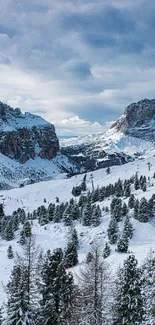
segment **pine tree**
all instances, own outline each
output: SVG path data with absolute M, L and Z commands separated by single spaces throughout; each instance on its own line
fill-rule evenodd
M 154 325 L 155 323 L 155 259 L 154 252 L 151 250 L 149 253 L 142 266 L 142 289 L 144 304 L 145 313 L 144 314 L 144 324 L 147 325 Z
M 73 233 L 67 244 L 67 246 L 65 251 L 64 262 L 65 260 L 65 265 L 68 269 L 68 267 L 72 267 L 76 265 L 78 262 L 77 244 L 77 238 L 75 238 L 75 232 L 73 236 Z
M 117 243 L 117 250 L 120 252 L 126 253 L 128 249 L 128 238 L 123 232 L 123 234 L 119 239 Z
M 140 182 L 139 181 L 137 172 L 136 171 L 135 177 L 134 186 L 135 190 L 138 190 L 140 187 Z
M 41 312 L 43 320 L 41 324 L 52 325 L 58 325 L 62 324 L 65 325 L 69 324 L 71 316 L 73 312 L 72 308 L 73 298 L 73 292 L 74 288 L 73 277 L 70 273 L 66 273 L 63 262 L 63 253 L 61 249 L 56 249 L 51 255 L 50 251 L 47 253 L 42 272 L 42 278 L 43 286 L 41 290 L 42 297 L 41 306 L 42 310 Z
M 101 222 L 101 212 L 99 204 L 97 207 L 96 205 L 94 206 L 93 207 L 91 218 L 91 225 L 95 227 L 99 226 Z
M 84 226 L 90 226 L 91 224 L 91 213 L 92 215 L 91 203 L 89 202 L 85 204 L 82 214 L 82 221 Z
M 12 220 L 9 220 L 7 224 L 5 229 L 4 238 L 8 241 L 9 241 L 13 239 L 14 239 L 14 237 L 13 224 Z
M 126 216 L 128 212 L 128 208 L 125 202 L 124 201 L 122 208 L 121 213 L 124 218 Z
M 141 288 L 140 271 L 137 267 L 137 261 L 134 255 L 130 255 L 124 262 L 124 267 L 119 270 L 116 285 L 116 294 L 114 310 L 113 321 L 113 325 L 138 325 L 142 324 L 143 316 L 143 301 L 142 297 Z
M 11 245 L 10 244 L 7 251 L 7 255 L 9 259 L 13 259 L 14 257 L 13 250 Z
M 135 201 L 135 197 L 134 194 L 131 194 L 128 201 L 128 206 L 130 209 L 134 208 Z
M 138 198 L 135 202 L 134 207 L 134 218 L 137 220 L 139 220 L 139 201 Z
M 55 207 L 55 204 L 51 203 L 50 203 L 47 210 L 48 217 L 49 221 L 52 221 L 53 219 Z
M 65 210 L 63 216 L 64 225 L 67 226 L 71 226 L 72 224 L 72 213 L 71 215 L 72 206 L 68 205 Z
M 134 231 L 131 221 L 130 222 L 130 218 L 128 214 L 125 218 L 124 223 L 124 228 L 123 230 L 124 236 L 128 238 L 129 239 L 131 239 L 133 235 L 133 231 Z
M 71 235 L 71 238 L 78 250 L 79 247 L 79 243 L 78 236 L 76 229 L 74 228 Z
M 60 222 L 62 217 L 61 211 L 60 210 L 60 206 L 58 205 L 56 206 L 55 207 L 53 219 L 54 222 Z
M 26 239 L 25 233 L 23 229 L 22 231 L 21 229 L 19 242 L 21 245 L 25 245 Z
M 27 221 L 24 223 L 23 230 L 25 234 L 25 237 L 30 237 L 32 234 L 31 225 L 29 221 Z
M 127 181 L 125 185 L 124 186 L 124 195 L 127 199 L 128 196 L 129 198 L 131 193 L 130 186 L 130 181 Z
M 142 222 L 148 222 L 148 214 L 147 205 L 147 201 L 144 197 L 140 200 L 139 209 L 139 213 L 138 220 Z
M 118 225 L 116 219 L 112 217 L 109 224 L 107 231 L 110 244 L 115 244 L 117 242 L 118 236 Z
M 4 211 L 3 204 L 0 204 L 0 218 L 4 217 Z
M 110 255 L 111 251 L 109 244 L 106 242 L 103 252 L 103 258 L 105 259 Z
M 8 297 L 7 310 L 7 314 L 6 325 L 14 325 L 18 324 L 20 325 L 24 324 L 24 317 L 28 309 L 28 305 L 26 293 L 26 284 L 24 279 L 25 275 L 25 269 L 24 269 L 19 265 L 15 265 L 11 274 L 11 277 L 9 282 L 6 288 Z

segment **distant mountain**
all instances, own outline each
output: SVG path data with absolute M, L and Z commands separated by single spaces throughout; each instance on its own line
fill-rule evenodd
M 155 148 L 154 144 L 155 136 L 155 100 L 144 99 L 136 103 L 131 104 L 126 108 L 124 113 L 111 127 L 107 132 L 94 135 L 82 137 L 75 139 L 63 140 L 60 142 L 61 152 L 71 158 L 77 163 L 89 171 L 109 166 L 123 164 L 133 160 L 136 158 L 151 155 L 155 153 Z
M 155 99 L 149 100 L 150 99 L 145 99 L 143 100 L 136 102 L 138 103 L 133 103 L 126 108 L 124 113 L 120 118 L 120 119 L 113 124 L 111 128 L 116 128 L 117 131 L 121 131 L 126 135 L 131 135 L 129 136 L 140 138 L 144 140 L 151 141 L 155 141 Z
M 59 142 L 56 134 L 54 125 L 46 121 L 39 116 L 28 113 L 23 114 L 19 108 L 14 109 L 0 101 L 0 189 L 4 188 L 8 188 L 42 180 L 48 179 L 54 177 L 61 172 L 70 173 L 75 173 L 79 171 L 75 164 L 68 158 L 59 153 Z

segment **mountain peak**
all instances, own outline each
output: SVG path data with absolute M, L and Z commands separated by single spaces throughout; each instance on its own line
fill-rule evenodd
M 124 114 L 113 124 L 111 128 L 112 128 L 116 127 L 117 131 L 121 131 L 132 136 L 136 137 L 140 137 L 146 140 L 154 141 L 155 137 L 155 99 L 150 100 L 146 98 L 142 100 L 141 100 L 136 103 L 133 103 L 126 107 Z

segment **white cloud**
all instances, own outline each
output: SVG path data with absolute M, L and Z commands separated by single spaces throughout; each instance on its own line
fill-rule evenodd
M 107 125 L 102 125 L 99 123 L 95 121 L 96 122 L 92 122 L 85 120 L 81 119 L 77 116 L 74 116 L 67 119 L 59 120 L 55 120 L 54 123 L 56 127 L 56 130 L 59 135 L 83 135 L 95 133 L 104 132 L 106 128 L 107 130 Z

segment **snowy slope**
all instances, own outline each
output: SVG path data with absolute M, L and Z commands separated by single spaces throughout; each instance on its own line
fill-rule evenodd
M 81 137 L 64 140 L 60 140 L 60 147 L 64 148 L 68 147 L 73 147 L 73 148 L 82 146 L 86 147 L 90 144 L 92 148 L 92 152 L 98 151 L 99 152 L 106 151 L 104 152 L 108 154 L 113 152 L 116 153 L 122 153 L 122 152 L 134 158 L 137 154 L 141 156 L 152 156 L 155 152 L 155 148 L 154 143 L 140 139 L 130 136 L 126 135 L 122 132 L 121 131 L 117 131 L 116 128 L 112 128 L 114 129 L 110 129 L 104 133 L 95 134 Z
M 29 159 L 25 164 L 21 164 L 15 160 L 11 159 L 4 155 L 0 153 L 0 189 L 8 189 L 23 186 L 23 185 L 41 181 L 44 180 L 48 180 L 52 178 L 62 177 L 64 178 L 66 177 L 66 173 L 71 171 L 73 168 L 76 173 L 79 170 L 70 162 L 68 158 L 61 154 L 58 154 L 53 160 L 44 159 L 37 157 L 34 159 Z
M 42 204 L 46 206 L 51 202 L 56 203 L 56 196 L 60 197 L 60 202 L 68 201 L 72 196 L 71 191 L 73 186 L 80 184 L 83 178 L 83 175 L 78 175 L 68 179 L 60 179 L 60 178 L 36 184 L 29 185 L 19 189 L 19 188 L 3 191 L 0 194 L 0 203 L 4 203 L 4 206 L 6 214 L 10 214 L 19 207 L 23 207 L 27 212 L 32 211 Z M 136 171 L 140 174 L 145 175 L 150 177 L 147 187 L 147 192 L 142 192 L 142 190 L 131 190 L 135 195 L 135 197 L 139 199 L 145 196 L 148 200 L 155 192 L 155 179 L 152 177 L 155 170 L 155 157 L 150 157 L 143 160 L 137 160 L 121 166 L 115 166 L 111 167 L 111 172 L 108 176 L 105 169 L 101 169 L 93 172 L 94 184 L 95 188 L 113 183 L 119 178 L 123 179 L 128 178 L 133 175 Z M 74 271 L 77 272 L 83 262 L 85 262 L 86 255 L 91 248 L 92 243 L 96 241 L 103 247 L 107 239 L 107 227 L 109 223 L 110 215 L 104 212 L 102 214 L 102 221 L 99 227 L 85 227 L 76 220 L 75 224 L 79 237 L 80 244 L 79 255 L 79 264 Z M 59 223 L 49 223 L 45 227 L 38 224 L 36 219 L 33 224 L 33 232 L 36 236 L 36 241 L 43 250 L 51 249 L 51 250 L 57 247 L 65 248 L 70 232 L 70 227 L 63 226 L 63 222 Z M 141 263 L 150 249 L 155 247 L 155 223 L 140 223 L 132 218 L 132 222 L 135 230 L 133 237 L 130 241 L 129 250 L 133 252 Z M 12 245 L 14 251 L 21 251 L 21 247 L 17 242 L 19 238 L 19 231 L 17 231 L 15 239 L 9 242 L 3 240 L 1 241 L 0 252 L 1 263 L 0 268 L 0 275 L 1 281 L 5 284 L 7 283 L 10 272 L 13 265 L 13 261 L 7 258 L 7 249 L 10 244 Z M 111 245 L 112 252 L 107 261 L 111 264 L 113 273 L 119 265 L 128 255 L 124 253 L 119 253 L 115 251 L 115 245 Z M 90 177 L 90 173 L 87 174 L 87 185 L 88 189 L 92 190 L 92 185 Z M 111 199 L 107 199 L 99 203 L 101 207 L 110 205 Z M 5 294 L 2 288 L 0 291 L 0 304 L 5 298 Z M 148 169 L 148 162 L 152 164 L 150 172 Z M 120 229 L 122 228 L 122 224 L 120 221 Z M 46 203 L 44 202 L 44 198 L 46 198 Z M 123 200 L 127 202 L 128 198 Z

